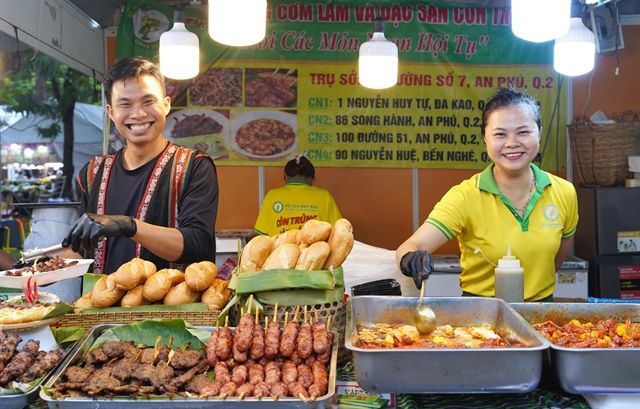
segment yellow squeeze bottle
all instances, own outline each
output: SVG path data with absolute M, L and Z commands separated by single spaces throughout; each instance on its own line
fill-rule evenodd
M 500 298 L 507 302 L 524 302 L 524 271 L 520 264 L 520 262 L 516 257 L 511 255 L 511 250 L 509 245 L 507 248 L 507 254 L 498 261 L 498 265 L 495 269 L 495 297 Z

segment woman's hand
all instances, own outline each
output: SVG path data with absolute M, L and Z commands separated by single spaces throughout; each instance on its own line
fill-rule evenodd
M 425 250 L 420 250 L 416 251 L 411 251 L 404 254 L 401 259 L 400 264 L 400 271 L 406 276 L 412 277 L 417 288 L 420 289 L 422 285 L 423 280 L 427 279 L 433 270 L 430 253 Z

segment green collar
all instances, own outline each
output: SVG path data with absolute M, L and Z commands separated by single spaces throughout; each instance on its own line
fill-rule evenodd
M 287 180 L 285 184 L 288 185 L 304 185 L 309 186 L 312 184 L 305 178 L 291 178 Z
M 480 189 L 497 195 L 501 195 L 501 193 L 494 178 L 493 173 L 494 163 L 492 163 L 480 173 L 476 183 L 476 186 Z M 551 181 L 547 173 L 543 171 L 535 164 L 531 163 L 530 166 L 533 172 L 535 178 L 537 191 L 542 191 L 547 186 L 551 184 Z
M 493 167 L 496 165 L 492 163 L 479 174 L 475 185 L 481 190 L 497 195 L 509 209 L 519 223 L 523 232 L 528 231 L 529 217 L 535 205 L 541 197 L 545 187 L 550 185 L 551 181 L 547 173 L 543 171 L 533 163 L 530 166 L 534 175 L 536 185 L 535 190 L 525 208 L 524 216 L 521 216 L 508 198 L 502 194 L 498 187 L 493 174 Z

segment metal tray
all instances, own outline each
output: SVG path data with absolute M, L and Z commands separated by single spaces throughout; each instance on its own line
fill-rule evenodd
M 102 408 L 114 409 L 119 408 L 130 409 L 134 408 L 159 409 L 167 409 L 186 408 L 190 409 L 205 408 L 243 409 L 250 408 L 299 408 L 303 409 L 314 408 L 322 409 L 327 407 L 335 394 L 335 390 L 338 346 L 338 336 L 334 332 L 334 342 L 330 364 L 328 390 L 327 394 L 318 398 L 313 401 L 305 402 L 299 399 L 289 398 L 283 398 L 276 401 L 269 398 L 244 398 L 243 400 L 233 397 L 222 399 L 159 398 L 155 397 L 149 399 L 113 398 L 99 397 L 95 398 L 87 397 L 74 397 L 58 400 L 54 399 L 48 394 L 41 390 L 40 398 L 47 402 L 50 409 L 84 409 L 90 406 L 95 409 Z M 51 387 L 67 368 L 75 363 L 88 351 L 95 341 L 105 330 L 117 326 L 116 324 L 105 324 L 93 327 L 76 346 L 68 358 L 47 381 L 43 386 Z M 216 327 L 197 327 L 201 329 L 211 330 Z
M 346 347 L 353 352 L 355 375 L 359 383 L 364 389 L 375 392 L 416 393 L 482 393 L 507 392 L 520 393 L 533 390 L 539 383 L 542 370 L 542 355 L 550 343 L 534 330 L 506 303 L 500 299 L 471 297 L 425 297 L 425 301 L 435 311 L 438 325 L 450 324 L 455 326 L 492 325 L 498 334 L 509 339 L 517 339 L 527 347 L 472 349 L 413 349 L 377 350 L 360 348 L 353 345 L 352 338 L 357 323 L 413 323 L 413 314 L 419 298 L 415 297 L 394 297 L 363 296 L 352 298 L 352 319 L 348 324 L 346 335 Z
M 24 393 L 0 395 L 0 408 L 5 409 L 20 409 L 25 407 L 31 403 L 38 395 L 41 385 L 53 374 L 56 369 L 55 368 L 46 374 L 34 385 L 32 389 Z M 61 360 L 56 367 L 60 367 L 62 364 L 68 357 L 73 348 L 71 345 L 66 350 Z
M 608 393 L 640 393 L 640 348 L 572 348 L 557 346 L 551 343 L 551 363 L 559 384 L 567 392 L 577 394 Z M 515 303 L 510 305 L 530 323 L 537 323 L 549 320 L 562 324 L 572 319 L 595 321 L 602 319 L 630 320 L 636 322 L 640 322 L 640 304 L 600 304 L 578 303 Z

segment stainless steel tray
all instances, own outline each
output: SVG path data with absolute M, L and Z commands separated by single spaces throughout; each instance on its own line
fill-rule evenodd
M 511 339 L 517 339 L 528 347 L 472 349 L 414 349 L 376 350 L 359 348 L 353 345 L 352 338 L 357 323 L 413 323 L 413 313 L 418 301 L 418 297 L 396 297 L 363 296 L 352 298 L 352 319 L 348 324 L 346 335 L 346 347 L 353 352 L 355 375 L 359 383 L 364 389 L 375 392 L 418 393 L 454 393 L 525 392 L 533 390 L 539 382 L 542 370 L 542 354 L 550 344 L 523 320 L 508 304 L 499 299 L 470 297 L 425 297 L 426 301 L 436 314 L 438 325 L 450 324 L 456 326 L 481 325 L 492 325 L 501 336 Z
M 165 399 L 154 397 L 149 399 L 113 398 L 99 397 L 95 398 L 87 397 L 72 397 L 59 400 L 54 399 L 48 394 L 41 390 L 40 398 L 46 401 L 50 409 L 84 409 L 90 406 L 95 409 L 101 408 L 114 409 L 119 408 L 130 409 L 134 408 L 161 409 L 179 409 L 214 408 L 234 409 L 253 408 L 300 408 L 304 409 L 315 408 L 321 409 L 326 408 L 334 396 L 335 391 L 338 345 L 338 336 L 334 332 L 334 342 L 330 364 L 328 393 L 312 401 L 305 402 L 299 399 L 289 398 L 281 398 L 276 401 L 269 398 L 244 398 L 243 400 L 233 397 L 222 399 L 208 398 L 210 399 L 186 398 Z M 42 387 L 51 387 L 67 368 L 75 363 L 88 351 L 95 341 L 104 331 L 118 325 L 112 324 L 94 326 L 76 346 L 69 357 L 47 381 Z M 213 327 L 197 327 L 201 329 L 211 330 Z
M 551 363 L 560 385 L 566 392 L 578 394 L 605 393 L 640 393 L 640 348 L 572 348 L 557 346 L 551 343 Z M 640 304 L 601 304 L 579 303 L 515 303 L 510 305 L 531 324 L 551 320 L 561 324 L 573 319 L 593 321 L 603 319 L 629 320 L 640 323 Z

